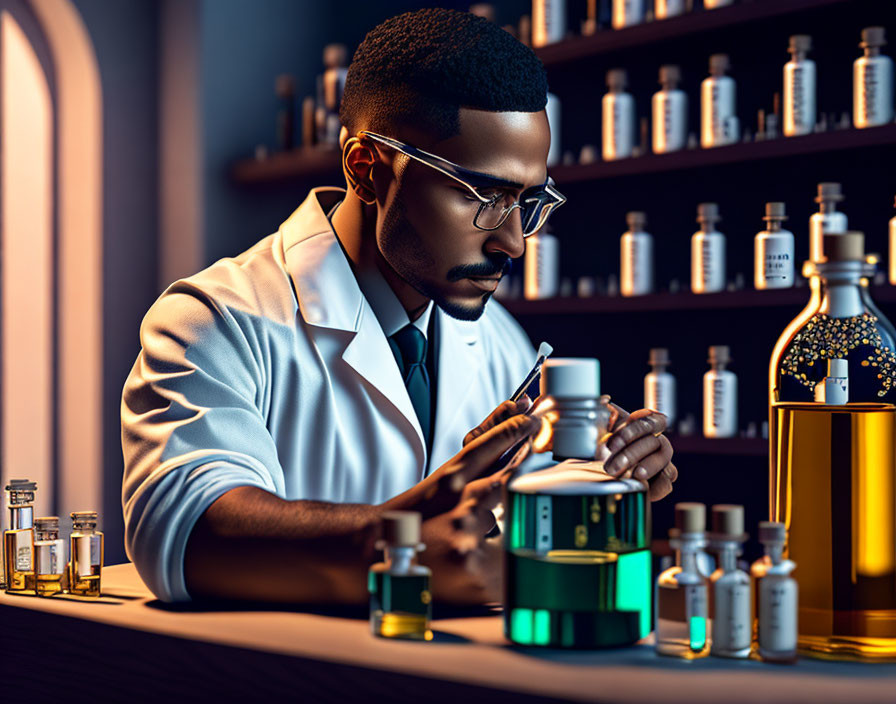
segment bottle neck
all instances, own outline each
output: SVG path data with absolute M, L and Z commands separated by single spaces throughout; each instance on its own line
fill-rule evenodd
M 798 62 L 806 60 L 807 56 L 807 52 L 803 51 L 791 51 L 791 61 Z
M 399 573 L 404 573 L 409 572 L 415 561 L 417 550 L 416 546 L 389 546 L 385 548 L 385 561 L 389 567 L 390 572 Z
M 867 58 L 875 57 L 880 55 L 881 51 L 880 47 L 875 46 L 873 47 L 865 47 L 864 52 L 864 56 Z
M 673 91 L 678 89 L 678 81 L 667 81 L 662 83 L 661 84 L 661 90 L 665 92 L 669 91 Z
M 819 205 L 819 213 L 824 214 L 829 214 L 837 212 L 837 206 L 835 201 L 827 200 L 822 200 Z
M 75 522 L 73 525 L 73 530 L 83 534 L 91 534 L 96 532 L 96 523 L 81 523 Z
M 718 372 L 722 372 L 727 371 L 727 363 L 713 362 L 709 364 L 711 371 Z
M 741 547 L 739 543 L 735 541 L 725 541 L 718 544 L 719 565 L 724 572 L 734 572 L 737 568 L 737 557 L 740 551 Z
M 43 541 L 50 541 L 58 539 L 58 529 L 52 530 L 49 529 L 47 530 L 36 529 L 36 540 Z
M 668 365 L 663 363 L 650 363 L 651 371 L 656 374 L 661 374 L 666 373 L 668 369 Z
M 699 534 L 685 534 L 681 536 L 676 540 L 671 542 L 676 549 L 676 562 L 683 572 L 691 574 L 699 574 L 697 556 L 707 542 L 703 533 Z
M 766 555 L 774 566 L 782 563 L 783 559 L 783 545 L 777 544 L 766 544 L 765 547 Z
M 813 293 L 819 297 L 819 311 L 834 318 L 847 318 L 861 315 L 865 309 L 862 297 L 862 280 L 866 267 L 865 263 L 860 261 L 847 261 L 849 262 L 816 263 L 811 267 L 809 272 Z
M 33 506 L 29 505 L 22 505 L 18 506 L 10 506 L 10 529 L 15 530 L 28 529 L 33 528 Z
M 772 232 L 778 232 L 782 230 L 782 220 L 769 218 L 766 222 L 767 231 Z

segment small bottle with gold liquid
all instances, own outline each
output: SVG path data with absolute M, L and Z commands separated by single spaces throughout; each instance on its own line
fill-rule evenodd
M 656 592 L 656 649 L 659 654 L 688 659 L 700 658 L 708 655 L 710 649 L 708 607 L 708 581 L 698 570 L 698 554 L 706 545 L 705 527 L 706 519 L 706 509 L 704 504 L 687 502 L 675 504 L 675 531 L 670 533 L 670 543 L 676 551 L 676 565 L 665 570 L 658 576 Z
M 416 553 L 423 550 L 425 546 L 421 542 L 421 517 L 419 513 L 407 511 L 389 511 L 382 515 L 382 540 L 378 541 L 377 548 L 384 550 L 384 562 L 374 564 L 370 569 L 368 577 L 368 588 L 370 596 L 370 621 L 372 633 L 379 637 L 430 641 L 433 637 L 430 628 L 431 610 L 430 569 L 416 563 Z
M 96 511 L 71 512 L 73 531 L 70 538 L 70 561 L 69 590 L 71 594 L 84 597 L 99 597 L 101 593 L 101 576 L 104 552 L 103 533 L 96 530 L 98 515 Z
M 10 527 L 4 532 L 5 568 L 7 582 L 6 591 L 10 593 L 34 594 L 34 549 L 33 506 L 36 483 L 25 479 L 11 479 L 6 489 L 10 514 Z
M 59 537 L 59 519 L 56 515 L 51 517 L 40 517 L 35 520 L 35 591 L 38 596 L 51 596 L 63 592 L 62 581 L 66 563 L 65 556 L 65 541 Z

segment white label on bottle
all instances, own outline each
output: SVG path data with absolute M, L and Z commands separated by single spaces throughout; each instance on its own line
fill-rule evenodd
M 638 24 L 643 22 L 645 18 L 645 13 L 644 0 L 613 0 L 612 5 L 612 24 L 613 28 L 618 29 Z
M 754 282 L 757 289 L 768 288 L 779 288 L 792 286 L 794 279 L 794 264 L 793 241 L 792 237 L 771 235 L 758 239 L 756 256 L 760 258 L 763 274 L 762 278 Z
M 19 532 L 14 533 L 14 560 L 15 570 L 21 572 L 27 572 L 33 570 L 33 535 L 31 530 L 24 530 Z
M 644 406 L 666 415 L 668 425 L 674 423 L 676 414 L 675 401 L 675 379 L 670 373 L 650 373 L 645 377 L 644 400 Z
M 605 160 L 612 160 L 631 156 L 634 144 L 635 121 L 633 97 L 627 93 L 607 93 L 602 100 L 602 155 Z
M 685 10 L 685 4 L 684 0 L 655 0 L 655 15 L 656 19 L 664 19 L 683 14 Z
M 61 540 L 53 541 L 42 541 L 35 544 L 36 569 L 38 575 L 57 575 L 63 573 L 63 562 L 62 555 L 64 542 Z
M 653 245 L 651 236 L 646 233 L 628 233 L 623 236 L 621 250 L 622 254 L 621 269 L 621 291 L 623 295 L 628 296 L 644 295 L 650 293 L 653 287 Z
M 538 299 L 555 297 L 559 291 L 559 244 L 557 238 L 547 233 L 541 233 L 526 239 L 526 251 L 524 261 L 524 294 L 526 299 Z
M 789 653 L 795 651 L 797 644 L 797 584 L 792 578 L 767 575 L 760 581 L 759 628 L 759 647 L 766 652 Z
M 532 40 L 533 46 L 538 47 L 564 39 L 566 32 L 566 5 L 565 0 L 534 0 L 532 8 Z
M 736 85 L 733 79 L 727 76 L 718 76 L 705 79 L 702 85 L 701 126 L 701 146 L 706 147 L 720 146 L 735 143 L 739 138 L 739 122 L 736 116 Z
M 809 60 L 790 61 L 785 65 L 784 80 L 784 93 L 783 128 L 785 136 L 791 136 L 808 134 L 814 131 L 816 116 L 815 93 L 815 63 Z
M 92 566 L 99 566 L 101 558 L 100 551 L 100 540 L 99 536 L 93 535 L 78 537 L 75 542 L 78 565 L 78 576 L 90 576 L 92 573 Z
M 868 127 L 889 123 L 893 118 L 893 90 L 892 61 L 888 56 L 862 57 L 856 64 L 854 98 L 854 121 L 856 127 Z
M 706 234 L 696 239 L 692 248 L 692 290 L 699 293 L 722 291 L 725 287 L 725 238 L 720 234 Z
M 713 647 L 723 651 L 739 651 L 750 647 L 751 639 L 750 591 L 749 584 L 727 583 L 719 581 L 714 584 L 714 609 L 712 624 L 712 635 Z

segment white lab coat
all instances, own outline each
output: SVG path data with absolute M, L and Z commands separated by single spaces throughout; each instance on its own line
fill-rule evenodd
M 280 229 L 237 257 L 223 259 L 195 275 L 172 283 L 149 310 L 139 330 L 142 348 L 123 389 L 121 410 L 124 474 L 122 494 L 126 549 L 146 584 L 161 600 L 189 600 L 183 574 L 184 550 L 193 525 L 210 504 L 228 490 L 245 485 L 258 486 L 284 498 L 377 504 L 406 490 L 423 478 L 428 460 L 421 429 L 386 338 L 353 273 L 325 214 L 344 194 L 340 189 L 316 188 Z M 463 436 L 511 394 L 534 362 L 535 350 L 518 324 L 496 301 L 490 301 L 483 316 L 476 322 L 458 321 L 437 310 L 440 326 L 435 427 L 430 468 L 435 469 L 461 449 Z

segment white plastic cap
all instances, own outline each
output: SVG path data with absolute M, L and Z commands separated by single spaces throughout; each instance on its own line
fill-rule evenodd
M 551 358 L 546 361 L 541 374 L 541 393 L 559 399 L 597 399 L 600 395 L 600 373 L 599 360 L 592 358 Z
M 829 359 L 828 364 L 827 377 L 836 377 L 841 378 L 848 377 L 848 361 L 845 359 Z

